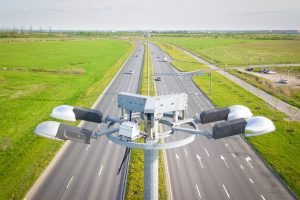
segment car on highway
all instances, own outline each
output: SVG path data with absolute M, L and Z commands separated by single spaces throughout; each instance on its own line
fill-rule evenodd
M 167 62 L 168 60 L 167 56 L 166 58 L 165 56 L 163 59 L 164 62 Z
M 133 69 L 130 69 L 128 72 L 128 74 L 133 74 Z
M 161 77 L 157 77 L 156 76 L 155 81 L 161 81 L 163 79 Z
M 246 71 L 253 71 L 253 68 L 247 68 Z

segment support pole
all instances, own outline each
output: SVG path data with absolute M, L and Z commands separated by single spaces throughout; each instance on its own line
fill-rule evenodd
M 158 155 L 157 150 L 144 150 L 144 199 L 147 200 L 158 200 Z
M 144 199 L 147 200 L 158 200 L 158 155 L 157 150 L 144 150 Z M 144 127 L 147 134 L 147 138 L 145 142 L 148 143 L 153 143 L 157 142 L 157 136 L 158 122 L 154 120 L 154 115 L 152 114 L 147 114 L 145 117 L 145 125 Z

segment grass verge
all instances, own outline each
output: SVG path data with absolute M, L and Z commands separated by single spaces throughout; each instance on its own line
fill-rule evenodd
M 23 38 L 22 42 L 1 42 L 0 57 L 0 79 L 1 85 L 0 92 L 1 96 L 0 101 L 0 176 L 0 199 L 22 199 L 24 195 L 50 162 L 57 151 L 63 143 L 42 138 L 34 135 L 33 131 L 36 125 L 41 122 L 50 119 L 49 114 L 54 107 L 63 104 L 77 105 L 90 107 L 95 101 L 114 76 L 122 64 L 130 54 L 134 47 L 132 44 L 124 41 L 107 39 L 99 40 L 47 41 L 27 41 Z
M 127 181 L 126 194 L 126 198 L 131 200 L 136 199 L 144 199 L 144 154 L 143 150 L 136 149 L 132 149 L 131 152 L 129 168 Z M 148 95 L 148 83 L 149 85 L 149 92 L 150 96 L 155 96 L 156 93 L 154 85 L 154 81 L 152 76 L 153 72 L 153 65 L 152 60 L 150 54 L 151 53 L 147 54 L 147 49 L 146 47 L 143 65 L 142 77 L 140 89 L 140 94 L 144 95 Z M 167 198 L 166 182 L 164 164 L 163 153 L 161 150 L 158 152 L 159 160 L 159 199 L 162 200 L 166 200 Z M 148 54 L 149 56 L 149 69 L 147 69 L 147 64 Z M 141 130 L 143 130 L 143 124 L 141 124 Z M 137 142 L 143 142 L 143 139 L 141 139 Z M 147 77 L 149 72 L 149 78 Z M 148 50 L 149 52 L 149 47 Z
M 207 67 L 205 65 L 198 62 L 195 59 L 191 57 L 186 55 L 186 54 L 176 47 L 172 45 L 166 44 L 165 43 L 153 42 L 161 48 L 161 50 L 169 54 L 173 59 L 171 62 L 174 67 L 179 71 L 192 71 L 202 69 L 207 69 Z

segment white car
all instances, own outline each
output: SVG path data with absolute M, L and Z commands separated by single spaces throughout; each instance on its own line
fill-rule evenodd
M 133 69 L 130 69 L 128 73 L 129 74 L 133 74 Z

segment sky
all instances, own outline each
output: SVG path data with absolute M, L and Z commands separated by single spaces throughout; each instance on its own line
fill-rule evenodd
M 26 28 L 33 27 L 33 29 L 48 29 L 57 30 L 61 29 L 68 30 L 276 30 L 274 29 L 286 30 L 295 29 L 300 30 L 300 0 L 152 0 L 148 1 L 144 0 L 0 0 L 0 28 L 15 27 L 19 28 L 22 26 Z

